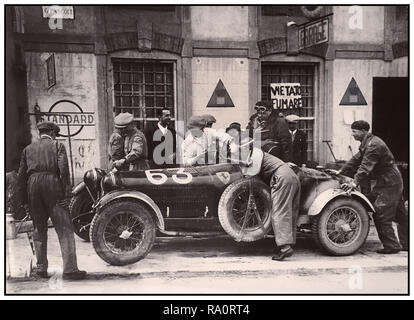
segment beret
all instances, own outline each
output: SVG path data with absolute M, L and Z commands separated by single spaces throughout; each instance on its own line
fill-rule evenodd
M 294 114 L 290 114 L 292 115 L 288 115 L 284 118 L 289 122 L 295 122 L 299 120 L 300 118 L 300 117 Z
M 132 114 L 128 113 L 119 113 L 114 119 L 115 128 L 124 128 L 133 122 L 134 118 Z
M 214 123 L 216 122 L 216 118 L 210 114 L 205 114 L 201 116 L 204 118 L 205 122 L 210 123 Z
M 58 126 L 53 122 L 48 121 L 44 121 L 37 124 L 37 126 L 38 130 L 43 131 L 52 131 L 52 130 L 56 132 L 56 133 L 60 132 L 60 130 Z
M 370 127 L 369 123 L 363 120 L 359 120 L 354 122 L 351 124 L 351 129 L 362 130 L 369 131 Z
M 206 122 L 203 116 L 193 116 L 189 118 L 187 126 L 188 129 L 196 128 L 200 128 L 201 129 L 205 127 L 206 123 Z

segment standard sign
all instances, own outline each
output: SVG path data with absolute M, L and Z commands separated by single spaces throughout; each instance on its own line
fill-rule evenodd
M 302 107 L 301 88 L 300 83 L 270 83 L 271 98 L 274 109 L 294 109 Z
M 299 38 L 299 49 L 303 49 L 322 43 L 327 42 L 329 38 L 329 32 L 328 34 L 329 26 L 329 22 L 328 18 L 323 20 L 309 24 L 299 28 L 298 32 Z

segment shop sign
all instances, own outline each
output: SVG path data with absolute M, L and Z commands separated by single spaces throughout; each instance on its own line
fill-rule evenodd
M 324 19 L 319 21 L 304 25 L 298 29 L 299 43 L 299 49 L 304 49 L 321 43 L 328 42 L 329 38 L 329 19 Z
M 302 107 L 301 87 L 300 83 L 271 83 L 270 86 L 271 98 L 273 105 L 273 109 L 296 109 Z
M 55 5 L 51 6 L 42 6 L 43 19 L 44 18 L 49 18 L 70 19 L 74 19 L 74 11 L 73 6 L 62 6 Z
M 73 137 L 76 139 L 95 139 L 95 117 L 94 112 L 86 112 L 75 102 L 68 100 L 60 100 L 53 104 L 46 115 L 47 121 L 51 121 L 57 124 L 60 129 L 60 134 L 64 137 Z

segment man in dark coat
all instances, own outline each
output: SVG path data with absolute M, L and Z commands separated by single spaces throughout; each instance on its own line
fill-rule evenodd
M 32 143 L 23 150 L 18 175 L 18 188 L 28 196 L 23 201 L 28 204 L 34 225 L 34 232 L 33 237 L 37 261 L 37 275 L 48 278 L 47 242 L 48 220 L 49 216 L 58 235 L 63 261 L 63 279 L 79 280 L 86 278 L 86 272 L 78 270 L 74 236 L 71 222 L 68 211 L 62 208 L 64 205 L 62 200 L 69 198 L 71 194 L 70 177 L 67 156 L 65 146 L 61 143 L 54 140 L 59 131 L 57 126 L 52 122 L 43 122 L 38 124 L 40 139 Z
M 170 110 L 166 108 L 162 108 L 159 112 L 159 120 L 156 126 L 146 131 L 146 136 L 148 148 L 149 159 L 152 167 L 163 168 L 168 167 L 174 165 L 175 161 L 176 141 L 176 133 L 174 129 L 169 127 L 171 120 L 171 114 Z
M 298 129 L 299 116 L 291 114 L 285 117 L 288 124 L 289 130 L 291 137 L 291 143 L 289 149 L 289 155 L 287 161 L 292 162 L 299 166 L 306 164 L 307 160 L 307 140 L 306 133 L 303 131 Z
M 393 155 L 383 140 L 369 132 L 370 126 L 366 121 L 361 120 L 353 122 L 351 126 L 353 136 L 355 140 L 361 141 L 359 152 L 355 155 L 342 167 L 339 173 L 350 176 L 354 175 L 354 182 L 342 185 L 346 191 L 352 190 L 359 186 L 372 202 L 375 210 L 373 217 L 378 234 L 384 248 L 376 252 L 386 254 L 391 254 L 396 253 L 403 249 L 407 250 L 407 248 L 401 248 L 392 226 L 392 221 L 397 220 L 400 237 L 401 242 L 407 243 L 408 234 L 405 234 L 402 230 L 408 231 L 408 216 L 405 218 L 396 216 L 397 208 L 402 200 L 403 184 L 401 175 L 395 163 Z M 374 180 L 375 184 L 370 192 L 366 189 L 370 184 L 370 180 Z
M 262 150 L 275 156 L 284 161 L 288 161 L 289 150 L 291 143 L 291 138 L 287 123 L 284 118 L 283 115 L 274 110 L 270 101 L 258 101 L 255 106 L 256 113 L 251 116 L 248 126 L 249 131 L 249 135 L 255 139 L 255 141 L 260 141 Z

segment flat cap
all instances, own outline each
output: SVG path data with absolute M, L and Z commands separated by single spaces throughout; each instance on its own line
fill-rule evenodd
M 201 129 L 205 127 L 206 126 L 206 122 L 203 116 L 193 116 L 189 118 L 187 126 L 188 129 L 196 128 L 200 128 Z
M 363 120 L 359 120 L 354 122 L 351 124 L 351 129 L 362 130 L 369 131 L 370 127 L 369 123 Z
M 206 123 L 214 123 L 216 122 L 216 118 L 210 114 L 205 114 L 200 117 L 203 117 Z
M 133 123 L 134 118 L 132 114 L 128 113 L 119 113 L 114 119 L 115 128 L 124 128 L 128 126 L 129 124 Z
M 58 133 L 60 130 L 58 126 L 53 122 L 49 121 L 44 121 L 37 124 L 37 127 L 39 131 L 55 131 L 55 133 Z
M 300 117 L 294 114 L 289 114 L 291 115 L 288 115 L 284 118 L 289 122 L 295 122 L 299 120 L 300 118 Z

